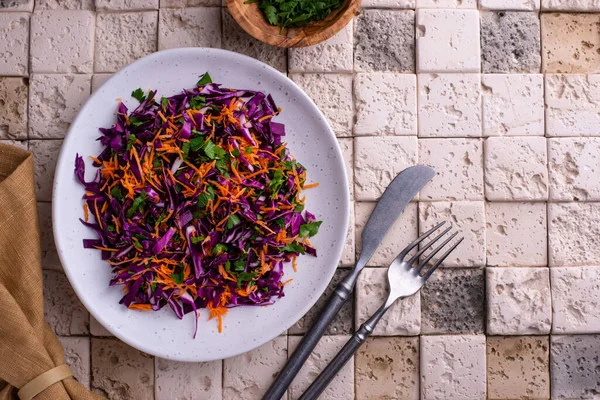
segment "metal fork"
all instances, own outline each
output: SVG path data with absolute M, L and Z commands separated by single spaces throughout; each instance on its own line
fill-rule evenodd
M 426 269 L 426 267 L 436 254 L 448 245 L 456 236 L 459 232 L 454 232 L 437 247 L 432 250 L 424 259 L 420 260 L 421 256 L 452 229 L 451 225 L 438 235 L 432 239 L 411 257 L 407 257 L 410 252 L 433 233 L 443 226 L 447 222 L 444 221 L 430 229 L 403 249 L 390 265 L 387 274 L 389 290 L 387 299 L 377 311 L 363 324 L 310 386 L 301 396 L 300 400 L 316 399 L 325 389 L 339 371 L 371 334 L 379 321 L 385 313 L 394 303 L 398 299 L 410 296 L 418 292 L 433 273 L 440 265 L 461 242 L 464 238 L 460 238 L 443 253 L 433 264 L 430 268 Z

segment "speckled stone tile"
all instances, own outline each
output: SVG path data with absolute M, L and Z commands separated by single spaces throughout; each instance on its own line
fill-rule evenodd
M 484 266 L 486 262 L 486 242 L 485 213 L 484 202 L 479 201 L 477 202 L 448 202 L 444 201 L 440 202 L 419 202 L 419 234 L 423 234 L 430 229 L 444 221 L 450 223 L 434 234 L 435 236 L 452 224 L 454 228 L 453 232 L 459 232 L 461 237 L 465 238 L 456 252 L 450 255 L 442 264 L 442 266 L 449 267 L 473 267 Z
M 294 325 L 287 332 L 292 335 L 305 333 L 313 326 L 327 302 L 331 297 L 337 285 L 349 272 L 347 269 L 338 269 L 335 273 L 326 290 L 313 307 Z M 349 334 L 353 333 L 353 322 L 354 308 L 353 303 L 350 299 L 342 307 L 325 331 L 325 335 L 332 335 Z
M 499 12 L 481 12 L 481 53 L 482 69 L 483 73 L 539 73 L 541 66 L 540 41 L 540 23 L 538 15 L 532 12 L 520 12 L 503 11 Z
M 492 335 L 538 335 L 550 333 L 552 318 L 552 310 L 550 288 L 550 272 L 548 268 L 487 268 L 486 274 L 487 282 L 487 334 Z
M 62 271 L 43 271 L 44 291 L 44 315 L 45 319 L 56 334 L 64 336 L 75 335 L 87 335 L 89 332 L 89 314 L 83 305 L 76 296 L 67 278 Z
M 600 171 L 600 138 L 553 138 L 548 140 L 549 173 L 550 179 L 550 199 L 556 201 L 600 201 L 600 182 L 597 178 Z
M 94 10 L 94 0 L 35 0 L 35 6 L 36 10 L 55 10 L 59 9 L 76 10 Z
M 65 363 L 69 366 L 75 377 L 85 388 L 90 389 L 90 339 L 86 337 L 59 337 L 60 342 L 64 349 L 65 357 Z
M 0 43 L 0 75 L 9 75 L 26 76 L 29 70 L 28 66 L 30 14 L 29 13 L 0 13 L 0 35 L 3 39 Z
M 551 399 L 596 399 L 600 393 L 600 342 L 600 335 L 590 335 L 562 336 L 556 335 L 551 337 L 550 348 Z
M 421 307 L 420 296 L 417 294 L 409 297 L 397 300 L 389 309 L 379 322 L 372 334 L 375 336 L 394 336 L 399 335 L 404 336 L 419 335 L 421 328 Z M 383 268 L 366 268 L 361 274 L 358 279 L 355 292 L 356 304 L 355 325 L 356 329 L 378 310 L 381 305 L 384 304 L 388 294 L 387 269 Z
M 546 266 L 548 262 L 547 256 L 548 251 L 546 203 L 514 203 L 492 202 L 486 204 L 486 238 L 487 266 L 523 267 Z
M 284 49 L 268 45 L 259 41 L 248 34 L 238 25 L 226 8 L 222 8 L 222 45 L 223 49 L 237 52 L 252 57 L 270 65 L 280 71 L 285 72 L 287 67 L 286 50 Z
M 548 399 L 550 392 L 549 361 L 549 342 L 548 337 L 487 337 L 487 365 L 488 387 L 488 399 L 493 400 L 518 399 Z
M 180 362 L 158 358 L 155 358 L 155 400 L 172 400 L 195 399 L 218 400 L 222 399 L 222 366 L 223 362 L 220 360 L 211 362 L 195 363 L 190 363 Z
M 552 292 L 552 304 L 553 318 L 552 333 L 559 334 L 575 334 L 600 333 L 600 267 L 592 266 L 588 267 L 567 267 L 551 268 L 550 272 Z
M 0 0 L 0 10 L 5 11 L 25 11 L 32 12 L 34 7 L 34 0 Z
M 91 87 L 92 92 L 93 92 L 100 88 L 108 79 L 112 77 L 113 74 L 103 73 L 101 74 L 95 74 L 92 76 Z
M 108 337 L 112 337 L 113 335 L 105 328 L 91 315 L 90 316 L 90 334 L 93 336 Z
M 544 72 L 553 73 L 595 73 L 600 72 L 600 15 L 596 13 L 585 14 L 551 13 L 544 13 L 541 18 L 542 23 L 543 45 L 542 51 Z
M 288 339 L 284 336 L 279 336 L 271 341 L 245 354 L 230 358 L 224 360 L 223 383 L 223 400 L 252 400 L 260 398 L 264 393 L 272 382 L 277 374 L 283 367 L 287 359 Z
M 595 0 L 541 0 L 542 10 L 572 11 L 600 11 L 600 4 Z
M 405 11 L 366 9 L 356 18 L 354 28 L 354 65 L 355 71 L 386 71 L 415 72 L 414 37 L 414 11 L 410 10 Z
M 52 201 L 52 186 L 56 164 L 59 152 L 62 145 L 62 140 L 29 140 L 29 151 L 33 152 L 34 162 L 34 170 L 37 201 Z
M 96 11 L 122 11 L 130 10 L 128 11 L 139 10 L 150 10 L 159 8 L 159 0 L 95 0 Z
M 112 399 L 143 400 L 154 398 L 154 358 L 135 349 L 116 339 L 110 338 L 91 338 L 92 362 L 92 390 L 96 393 Z
M 486 393 L 486 339 L 484 335 L 445 335 L 443 336 L 421 336 L 420 341 L 420 356 L 421 400 L 472 399 L 485 399 Z
M 596 265 L 600 263 L 600 203 L 548 203 L 548 230 L 549 266 L 569 266 Z
M 40 227 L 41 243 L 41 248 L 42 268 L 50 270 L 62 271 L 62 266 L 60 262 L 54 241 L 54 238 L 52 228 L 52 210 L 51 203 L 37 203 Z
M 12 77 L 0 77 L 0 139 L 27 139 L 27 118 L 28 96 L 28 80 L 22 78 Z
M 207 6 L 221 6 L 221 0 L 160 0 L 160 8 L 179 8 L 186 7 Z
M 291 48 L 288 50 L 289 72 L 352 72 L 353 66 L 353 23 L 350 23 L 334 36 L 317 45 L 300 48 Z
M 355 355 L 356 398 L 364 400 L 399 399 L 408 400 L 419 400 L 419 340 L 416 336 L 411 338 L 395 337 L 370 337 Z
M 480 268 L 475 269 L 469 268 L 440 268 L 431 277 L 421 291 L 421 334 L 480 334 L 485 332 L 485 285 L 484 270 Z
M 203 8 L 169 9 L 162 9 L 159 16 L 158 39 L 158 49 L 161 50 L 173 48 L 188 47 L 221 47 L 222 40 L 221 31 L 221 9 L 214 7 L 207 7 Z
M 289 391 L 289 400 L 297 400 L 304 391 L 316 377 L 334 357 L 351 336 L 339 335 L 336 336 L 326 336 L 321 339 L 290 386 Z M 354 357 L 352 357 L 344 367 L 339 372 L 322 394 L 320 398 L 332 400 L 345 400 L 354 398 Z M 289 336 L 289 350 L 291 355 L 299 343 L 302 338 L 295 336 Z

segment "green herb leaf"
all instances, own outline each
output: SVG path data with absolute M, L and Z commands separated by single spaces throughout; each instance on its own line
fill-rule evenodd
M 161 104 L 164 110 L 165 109 L 166 111 L 167 106 L 168 108 L 169 103 L 168 99 L 166 97 L 162 97 L 161 100 Z
M 200 80 L 197 82 L 197 86 L 199 87 L 204 85 L 207 84 L 212 83 L 212 80 L 208 72 L 205 73 L 205 74 L 201 76 Z
M 301 225 L 299 229 L 299 233 L 301 237 L 311 237 L 317 234 L 320 226 L 322 223 L 322 221 L 317 221 L 315 222 L 309 223 Z
M 237 214 L 231 214 L 227 221 L 226 227 L 227 225 L 227 229 L 231 229 L 241 222 L 241 220 L 238 216 Z
M 244 260 L 238 260 L 234 261 L 234 271 L 239 272 L 244 271 L 246 265 L 246 261 Z
M 252 151 L 252 147 L 249 146 L 245 149 L 244 153 L 247 154 L 252 154 L 253 150 Z
M 136 140 L 137 139 L 135 135 L 131 134 L 128 134 L 127 139 L 127 143 L 126 150 L 129 151 L 134 144 Z
M 204 138 L 202 137 L 195 137 L 191 139 L 189 143 L 190 143 L 192 151 L 197 151 L 201 149 L 204 145 Z
M 206 98 L 203 96 L 201 96 L 197 95 L 190 99 L 189 103 L 191 108 L 197 110 L 198 110 L 204 107 L 206 102 Z
M 146 121 L 142 121 L 140 120 L 136 117 L 135 116 L 131 116 L 130 118 L 129 116 L 129 121 L 130 125 L 132 125 L 136 127 L 139 126 L 140 126 L 147 122 Z
M 191 241 L 193 244 L 197 244 L 203 242 L 206 238 L 203 236 L 198 236 L 194 237 L 191 237 Z
M 279 218 L 274 221 L 280 228 L 285 228 L 285 218 L 283 217 Z
M 138 88 L 132 92 L 131 95 L 131 96 L 135 98 L 141 103 L 145 100 L 145 96 L 144 91 L 140 88 Z
M 246 282 L 251 282 L 256 276 L 256 272 L 252 271 L 254 272 L 242 272 L 238 273 L 237 278 L 237 282 L 238 290 L 241 289 L 242 284 Z
M 267 5 L 264 9 L 264 13 L 266 17 L 268 22 L 272 25 L 279 25 L 279 19 L 278 15 L 277 10 L 274 6 L 270 5 Z
M 110 232 L 115 232 L 115 226 L 113 225 L 107 225 L 107 230 Z
M 209 140 L 204 144 L 203 149 L 204 153 L 213 161 L 216 157 L 216 153 L 215 148 L 216 150 L 216 145 L 210 140 Z
M 214 247 L 212 253 L 212 255 L 219 255 L 227 251 L 228 249 L 228 248 L 227 244 L 223 243 L 217 243 Z
M 146 199 L 146 192 L 142 191 L 139 196 L 135 198 L 133 203 L 129 210 L 127 212 L 127 218 L 132 218 L 136 211 L 142 207 Z
M 182 158 L 186 159 L 191 147 L 189 142 L 184 142 L 182 145 L 181 149 L 184 157 Z
M 120 187 L 116 186 L 114 186 L 111 190 L 110 195 L 120 201 L 122 201 L 123 197 L 123 195 Z
M 171 274 L 169 275 L 173 280 L 176 284 L 182 284 L 184 280 L 184 271 L 180 271 L 182 272 Z
M 302 254 L 306 254 L 305 253 L 304 247 L 300 244 L 296 242 L 292 242 L 281 249 L 282 251 L 287 252 L 298 252 Z
M 238 157 L 241 155 L 240 150 L 236 148 L 237 149 L 235 149 L 231 152 L 232 156 L 237 158 Z

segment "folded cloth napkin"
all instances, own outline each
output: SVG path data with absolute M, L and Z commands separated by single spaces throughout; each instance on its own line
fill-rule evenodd
M 31 153 L 13 146 L 0 144 L 0 400 L 18 400 L 17 391 L 43 374 L 47 373 L 32 386 L 38 386 L 40 380 L 55 380 L 67 375 L 69 370 L 64 364 L 64 353 L 61 344 L 44 319 L 40 237 L 34 182 L 34 165 Z M 90 392 L 74 379 L 70 377 L 52 384 L 35 397 L 35 400 L 89 399 L 98 400 L 102 397 Z

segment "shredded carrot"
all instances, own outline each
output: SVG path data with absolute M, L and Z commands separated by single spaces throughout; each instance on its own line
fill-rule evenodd
M 319 185 L 319 183 L 313 183 L 311 184 L 305 185 L 304 184 L 303 189 L 308 189 L 316 187 L 320 186 Z
M 85 222 L 88 222 L 89 220 L 89 213 L 88 206 L 86 202 L 84 202 L 83 206 L 84 214 L 84 218 Z

